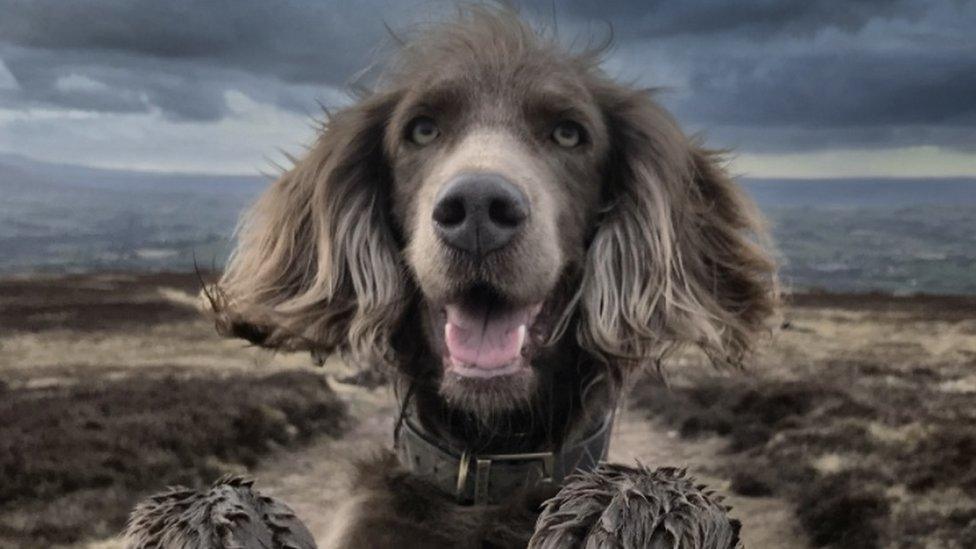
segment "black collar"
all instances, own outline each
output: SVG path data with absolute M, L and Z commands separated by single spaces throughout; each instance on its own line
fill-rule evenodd
M 594 431 L 585 435 L 581 440 L 566 442 L 561 448 L 533 453 L 489 454 L 473 454 L 466 450 L 459 452 L 448 447 L 420 426 L 413 417 L 406 417 L 396 441 L 396 451 L 401 465 L 411 472 L 431 482 L 444 492 L 453 496 L 462 504 L 488 504 L 497 503 L 520 488 L 546 482 L 562 484 L 566 477 L 574 473 L 591 471 L 606 458 L 614 415 L 609 411 Z

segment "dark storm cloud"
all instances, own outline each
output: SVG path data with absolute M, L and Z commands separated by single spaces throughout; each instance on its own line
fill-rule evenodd
M 337 2 L 247 0 L 99 0 L 95 2 L 62 0 L 1 0 L 0 36 L 4 41 L 21 46 L 47 50 L 88 51 L 93 57 L 107 52 L 128 54 L 137 57 L 184 60 L 212 66 L 271 74 L 288 81 L 336 83 L 363 64 L 367 52 L 383 31 L 382 12 L 376 11 L 384 2 L 343 1 Z
M 677 108 L 687 116 L 701 122 L 729 125 L 753 125 L 768 126 L 803 125 L 813 128 L 835 127 L 839 128 L 923 124 L 952 125 L 976 125 L 976 55 L 942 54 L 919 52 L 892 54 L 891 53 L 839 53 L 801 54 L 787 58 L 709 61 L 703 59 L 696 69 L 692 80 L 693 96 L 683 96 Z
M 805 150 L 834 147 L 878 148 L 895 146 L 932 145 L 973 151 L 976 134 L 976 35 L 972 31 L 976 18 L 973 1 L 925 2 L 864 1 L 842 2 L 699 1 L 638 3 L 614 1 L 595 9 L 592 4 L 574 0 L 564 7 L 580 18 L 594 16 L 611 20 L 619 43 L 616 54 L 627 75 L 648 86 L 665 86 L 660 96 L 684 123 L 718 137 L 719 144 L 757 151 Z
M 835 27 L 852 32 L 861 29 L 870 21 L 881 18 L 914 19 L 926 13 L 925 1 L 915 0 L 737 0 L 692 0 L 678 1 L 656 0 L 608 0 L 602 1 L 571 0 L 558 4 L 558 12 L 571 13 L 574 17 L 605 20 L 611 23 L 617 35 L 623 38 L 655 36 L 659 38 L 682 34 L 699 35 L 712 35 L 724 33 L 740 33 L 752 39 L 760 39 L 778 35 L 807 35 L 816 33 L 827 27 Z
M 78 50 L 60 50 L 56 52 L 30 48 L 0 46 L 0 57 L 17 80 L 21 89 L 6 93 L 0 92 L 0 106 L 54 106 L 108 112 L 146 112 L 158 108 L 172 119 L 208 121 L 221 119 L 227 112 L 224 96 L 228 90 L 239 90 L 256 99 L 300 112 L 316 107 L 316 100 L 322 100 L 322 85 L 286 83 L 270 75 L 225 68 L 218 65 L 165 58 L 142 57 L 126 52 L 93 52 Z M 87 86 L 78 80 L 89 80 Z
M 710 129 L 721 143 L 754 150 L 804 150 L 836 146 L 876 147 L 926 144 L 971 149 L 976 121 L 972 98 L 976 96 L 976 10 L 972 1 L 901 0 L 746 0 L 742 1 L 538 0 L 527 4 L 527 11 L 544 24 L 555 14 L 562 35 L 590 37 L 605 32 L 604 21 L 611 23 L 618 44 L 609 60 L 610 71 L 648 86 L 663 85 L 671 89 L 661 97 L 692 128 Z M 297 112 L 313 112 L 324 91 L 347 83 L 355 72 L 374 59 L 377 46 L 386 39 L 385 22 L 397 29 L 447 12 L 450 2 L 381 0 L 353 1 L 182 0 L 0 1 L 0 57 L 18 82 L 18 89 L 0 89 L 0 105 L 7 107 L 52 106 L 101 111 L 127 112 L 157 109 L 177 119 L 215 120 L 228 115 L 225 94 L 229 89 Z
M 212 120 L 225 116 L 224 92 L 233 88 L 297 111 L 310 111 L 320 97 L 309 87 L 342 86 L 373 57 L 375 48 L 387 37 L 383 18 L 404 19 L 398 8 L 403 2 L 377 0 L 370 2 L 274 2 L 262 0 L 155 1 L 151 0 L 102 0 L 97 2 L 0 0 L 0 56 L 20 85 L 18 92 L 0 92 L 1 104 L 47 105 L 115 112 L 127 112 L 157 108 L 177 119 Z M 107 86 L 103 89 L 65 89 L 56 83 L 69 75 L 83 75 Z

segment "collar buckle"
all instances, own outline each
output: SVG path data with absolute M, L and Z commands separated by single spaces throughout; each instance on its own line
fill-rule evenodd
M 553 452 L 518 453 L 514 454 L 492 454 L 472 456 L 468 451 L 464 451 L 459 461 L 457 477 L 456 497 L 459 501 L 463 499 L 470 471 L 470 464 L 473 459 L 475 463 L 474 504 L 478 505 L 490 503 L 489 484 L 491 476 L 491 467 L 494 462 L 514 462 L 539 461 L 542 467 L 542 476 L 538 482 L 549 483 L 553 482 L 554 472 L 555 456 Z
M 447 496 L 452 497 L 460 504 L 491 504 L 504 500 L 521 487 L 536 484 L 562 484 L 569 475 L 581 471 L 591 471 L 606 457 L 614 415 L 611 409 L 596 429 L 580 439 L 574 439 L 555 450 L 521 453 L 476 454 L 468 449 L 460 451 L 440 441 L 408 417 L 402 424 L 403 428 L 394 440 L 399 463 L 410 472 L 431 482 Z

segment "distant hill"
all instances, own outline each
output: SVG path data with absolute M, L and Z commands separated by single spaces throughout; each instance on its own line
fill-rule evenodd
M 976 178 L 889 178 L 877 179 L 851 178 L 824 180 L 812 179 L 761 179 L 745 178 L 740 181 L 756 202 L 763 207 L 863 208 L 903 207 L 908 206 L 976 204 Z
M 194 258 L 205 266 L 224 261 L 239 214 L 269 182 L 267 177 L 175 174 L 100 169 L 39 162 L 11 155 L 0 155 L 0 273 L 32 271 L 84 271 L 101 269 L 184 269 L 192 266 Z
M 34 182 L 67 189 L 85 189 L 109 191 L 121 191 L 127 193 L 178 193 L 182 192 L 199 193 L 257 193 L 269 183 L 268 178 L 263 176 L 190 174 L 92 168 L 77 165 L 49 163 L 26 158 L 22 156 L 0 153 L 0 186 L 16 185 L 19 178 L 29 178 Z
M 230 249 L 233 231 L 241 211 L 270 183 L 267 177 L 176 174 L 101 169 L 45 163 L 0 153 L 0 274 L 38 271 L 149 270 L 190 269 L 195 261 L 203 266 L 222 265 Z M 772 231 L 782 257 L 784 281 L 788 287 L 854 291 L 879 290 L 897 292 L 976 293 L 976 179 L 912 179 L 773 180 L 743 179 L 742 184 L 770 220 Z

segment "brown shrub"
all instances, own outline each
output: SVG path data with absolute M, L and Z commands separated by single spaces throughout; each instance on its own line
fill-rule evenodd
M 227 464 L 254 465 L 260 456 L 275 447 L 294 445 L 316 434 L 340 435 L 346 423 L 344 406 L 321 376 L 293 370 L 264 377 L 235 376 L 202 378 L 136 377 L 39 390 L 6 391 L 0 405 L 0 536 L 0 542 L 45 544 L 74 542 L 87 537 L 112 535 L 119 530 L 136 499 L 173 483 L 200 487 L 226 472 Z

